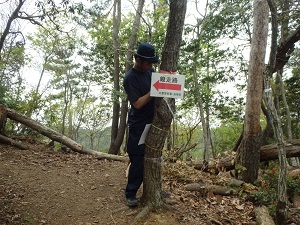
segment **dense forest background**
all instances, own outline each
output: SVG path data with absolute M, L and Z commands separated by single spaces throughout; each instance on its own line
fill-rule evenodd
M 126 98 L 122 85 L 122 80 L 126 72 L 127 54 L 135 50 L 138 42 L 148 41 L 155 46 L 160 57 L 164 42 L 168 19 L 168 1 L 162 0 L 145 1 L 140 25 L 137 32 L 137 41 L 132 49 L 128 49 L 130 37 L 139 1 L 120 1 L 120 17 L 116 13 L 116 1 L 105 0 L 91 1 L 49 1 L 17 0 L 1 2 L 0 47 L 0 103 L 38 121 L 47 126 L 69 137 L 87 147 L 99 151 L 108 152 L 112 142 L 111 127 L 120 122 L 120 113 L 112 113 L 120 110 L 120 103 Z M 209 0 L 205 2 L 201 1 L 188 1 L 188 5 L 177 73 L 185 76 L 185 96 L 183 100 L 176 100 L 176 111 L 172 126 L 172 132 L 166 145 L 167 149 L 187 149 L 193 146 L 193 150 L 188 153 L 186 157 L 198 159 L 209 158 L 233 149 L 241 134 L 243 128 L 250 46 L 252 40 L 253 10 L 251 1 L 240 0 L 236 1 Z M 299 90 L 299 45 L 295 44 L 293 51 L 289 52 L 286 64 L 281 74 L 276 76 L 272 82 L 272 87 L 276 96 L 276 104 L 282 124 L 285 137 L 299 139 L 299 100 L 297 94 Z M 276 0 L 279 28 L 278 43 L 297 30 L 299 22 L 299 0 Z M 40 135 L 33 131 L 12 121 L 8 121 L 5 132 L 16 135 Z M 261 125 L 264 129 L 267 125 L 267 120 L 262 112 Z M 273 143 L 273 136 L 269 135 L 264 144 Z M 118 147 L 117 153 L 123 153 L 124 142 Z M 269 41 L 267 52 L 271 46 Z

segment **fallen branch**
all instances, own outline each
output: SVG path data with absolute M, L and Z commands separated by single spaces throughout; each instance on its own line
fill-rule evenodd
M 62 144 L 68 147 L 72 150 L 76 152 L 86 154 L 90 154 L 94 156 L 98 159 L 105 159 L 119 161 L 123 161 L 127 162 L 129 158 L 121 156 L 113 155 L 112 155 L 105 153 L 99 152 L 89 149 L 85 148 L 85 147 L 66 136 L 52 129 L 47 127 L 36 121 L 28 117 L 24 116 L 12 109 L 6 108 L 7 112 L 7 117 L 11 119 L 21 123 L 27 126 L 52 140 Z
M 181 157 L 183 153 L 187 152 L 193 149 L 197 146 L 197 143 L 195 143 L 190 146 L 184 149 L 183 150 L 181 146 L 178 150 L 177 150 L 164 160 L 165 161 L 169 161 L 174 162 L 179 158 Z
M 5 143 L 3 144 L 8 144 L 14 146 L 15 146 L 23 150 L 26 150 L 30 148 L 28 146 L 23 144 L 20 142 L 14 140 L 8 137 L 4 136 L 0 134 L 0 142 Z

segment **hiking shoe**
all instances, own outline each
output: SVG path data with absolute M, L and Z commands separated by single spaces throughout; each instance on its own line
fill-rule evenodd
M 127 206 L 131 207 L 135 207 L 138 206 L 138 202 L 139 203 L 137 198 L 135 197 L 128 197 L 130 198 L 126 198 Z
M 172 195 L 171 194 L 164 191 L 161 191 L 161 196 L 164 198 L 168 198 Z

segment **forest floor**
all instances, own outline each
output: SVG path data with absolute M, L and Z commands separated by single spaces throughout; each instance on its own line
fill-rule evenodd
M 11 146 L 0 144 L 0 225 L 24 224 L 29 225 L 118 225 L 133 224 L 137 215 L 143 210 L 144 205 L 134 208 L 128 208 L 125 203 L 124 190 L 126 183 L 125 171 L 128 163 L 105 160 L 99 160 L 89 155 L 85 155 L 72 152 L 65 152 L 57 151 L 37 141 L 31 141 L 29 150 L 21 150 Z M 171 194 L 166 201 L 169 208 L 156 211 L 149 214 L 134 224 L 155 225 L 200 224 L 245 225 L 256 224 L 253 209 L 253 204 L 237 195 L 223 197 L 187 191 L 183 188 L 185 184 L 194 182 L 213 183 L 220 182 L 221 178 L 210 174 L 195 170 L 182 164 L 168 165 L 163 172 L 163 190 Z M 140 190 L 138 197 L 142 195 Z

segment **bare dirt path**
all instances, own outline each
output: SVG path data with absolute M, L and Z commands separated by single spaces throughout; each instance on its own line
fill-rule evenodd
M 124 188 L 126 183 L 125 172 L 128 164 L 121 162 L 112 162 L 104 160 L 98 160 L 90 156 L 71 152 L 67 153 L 56 151 L 40 143 L 30 143 L 30 150 L 20 150 L 14 147 L 0 144 L 0 225 L 24 224 L 29 225 L 89 225 L 93 224 L 110 225 L 119 225 L 132 224 L 137 214 L 141 211 L 143 206 L 133 209 L 126 208 L 124 196 Z M 199 182 L 203 181 L 212 183 L 219 178 L 183 167 L 179 169 L 171 166 L 164 174 L 163 189 L 171 194 L 173 210 L 168 210 L 152 213 L 137 224 L 153 225 L 161 224 L 165 225 L 222 224 L 246 225 L 255 224 L 252 203 L 244 201 L 237 196 L 220 197 L 214 196 L 203 196 L 198 193 L 185 191 L 183 187 L 189 180 Z

